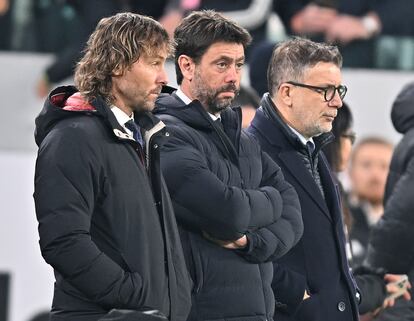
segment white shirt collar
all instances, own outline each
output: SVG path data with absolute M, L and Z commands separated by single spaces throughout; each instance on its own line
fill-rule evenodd
M 113 105 L 111 106 L 111 110 L 113 113 L 118 122 L 129 135 L 133 136 L 133 135 L 132 131 L 125 127 L 125 123 L 129 121 L 130 120 L 134 120 L 133 114 L 130 116 L 129 116 L 123 111 L 119 108 Z
M 182 91 L 181 87 L 179 87 L 176 92 L 176 95 L 187 105 L 191 103 L 193 101 Z
M 307 139 L 300 133 L 292 127 L 289 125 L 288 125 L 289 127 L 293 132 L 300 140 L 305 147 L 307 143 L 307 142 L 311 142 L 315 148 L 315 144 L 312 137 L 308 139 Z
M 191 103 L 192 101 L 182 90 L 180 86 L 175 93 L 178 97 L 187 105 Z M 212 120 L 215 121 L 218 119 L 221 119 L 220 116 L 217 116 L 213 114 L 209 113 L 208 113 Z

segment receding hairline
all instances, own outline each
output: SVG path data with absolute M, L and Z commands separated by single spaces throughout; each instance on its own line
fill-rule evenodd
M 364 147 L 371 146 L 379 146 L 387 148 L 391 150 L 391 152 L 394 148 L 394 146 L 391 142 L 384 138 L 378 137 L 369 137 L 363 139 L 357 143 L 355 147 L 353 149 L 351 156 L 351 168 L 353 163 L 357 156 Z

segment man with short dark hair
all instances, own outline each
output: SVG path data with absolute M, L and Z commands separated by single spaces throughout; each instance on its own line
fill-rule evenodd
M 156 115 L 167 124 L 172 138 L 162 147 L 161 162 L 164 175 L 171 194 L 189 270 L 194 284 L 192 307 L 189 320 L 243 320 L 248 321 L 273 320 L 274 302 L 271 285 L 273 270 L 271 261 L 285 254 L 298 240 L 302 233 L 302 224 L 298 199 L 295 191 L 284 179 L 279 167 L 263 152 L 255 141 L 241 130 L 241 110 L 230 106 L 240 87 L 240 80 L 245 58 L 244 50 L 250 41 L 250 35 L 241 27 L 213 11 L 192 12 L 175 30 L 176 53 L 175 58 L 177 77 L 180 88 L 171 94 L 162 95 L 157 101 Z
M 168 320 L 185 321 L 190 308 L 190 284 L 170 199 L 159 169 L 159 147 L 167 135 L 164 124 L 151 114 L 155 100 L 167 81 L 164 64 L 170 50 L 168 35 L 159 23 L 150 18 L 130 13 L 122 13 L 101 20 L 88 42 L 84 56 L 77 66 L 75 77 L 76 88 L 72 86 L 60 87 L 52 91 L 36 121 L 36 142 L 39 146 L 36 168 L 34 197 L 39 225 L 40 245 L 43 257 L 54 269 L 56 279 L 51 320 L 95 321 L 129 310 L 137 320 Z
M 341 71 L 342 57 L 336 47 L 313 42 L 305 39 L 295 38 L 281 43 L 275 47 L 268 69 L 268 84 L 270 93 L 265 94 L 248 131 L 257 138 L 261 146 L 281 167 L 288 182 L 294 186 L 299 196 L 304 224 L 304 234 L 299 243 L 285 256 L 274 262 L 274 276 L 272 285 L 276 300 L 275 320 L 316 321 L 358 321 L 357 293 L 349 270 L 345 249 L 345 242 L 338 188 L 333 181 L 326 159 L 320 149 L 332 139 L 332 124 L 348 88 L 341 84 Z

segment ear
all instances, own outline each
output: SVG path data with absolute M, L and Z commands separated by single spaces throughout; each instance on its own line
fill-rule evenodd
M 291 107 L 292 105 L 292 93 L 293 87 L 286 83 L 282 83 L 278 90 L 278 95 L 279 99 L 283 101 L 283 102 L 286 106 Z
M 178 58 L 178 64 L 180 68 L 182 75 L 183 73 L 183 78 L 189 81 L 191 81 L 192 80 L 194 76 L 195 64 L 192 58 L 186 55 L 180 55 Z
M 123 75 L 124 71 L 124 69 L 118 64 L 114 69 L 112 72 L 112 76 L 114 77 L 118 77 Z

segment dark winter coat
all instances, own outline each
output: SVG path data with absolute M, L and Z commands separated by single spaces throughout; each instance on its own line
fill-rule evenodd
M 373 267 L 383 267 L 390 273 L 403 274 L 408 274 L 412 283 L 414 279 L 414 200 L 413 194 L 414 188 L 414 83 L 411 83 L 402 90 L 393 105 L 391 116 L 394 127 L 400 133 L 404 135 L 394 151 L 387 180 L 384 199 L 384 214 L 378 223 L 372 229 L 368 249 L 366 264 Z M 414 316 L 414 303 L 410 301 L 411 308 L 410 317 Z M 402 314 L 393 319 L 405 320 Z
M 324 134 L 318 137 L 314 137 L 316 148 L 311 159 L 311 166 L 314 167 L 316 161 L 325 197 L 325 200 L 308 167 L 309 159 L 300 140 L 281 119 L 269 95 L 265 94 L 262 100 L 262 106 L 258 110 L 248 130 L 257 138 L 264 151 L 268 153 L 281 167 L 288 182 L 294 186 L 299 196 L 304 224 L 304 234 L 299 243 L 285 256 L 275 261 L 274 266 L 274 277 L 272 286 L 275 294 L 276 302 L 275 320 L 318 321 L 347 321 L 358 320 L 358 310 L 356 301 L 357 293 L 349 269 L 345 249 L 345 242 L 338 188 L 334 183 L 326 159 L 320 149 L 326 142 L 330 141 L 332 134 Z M 302 302 L 306 288 L 311 297 Z
M 113 309 L 156 310 L 174 320 L 186 320 L 190 305 L 190 283 L 170 200 L 159 170 L 159 148 L 166 133 L 165 126 L 149 113 L 135 116 L 147 138 L 147 162 L 145 167 L 141 159 L 142 151 L 139 144 L 126 134 L 109 108 L 101 98 L 96 99 L 89 105 L 76 99 L 76 87 L 60 87 L 52 92 L 36 120 L 36 142 L 39 146 L 35 177 L 35 189 L 34 196 L 39 229 L 41 251 L 44 258 L 54 269 L 56 279 L 51 320 L 95 321 Z
M 189 320 L 223 320 L 246 321 L 272 320 L 274 311 L 274 299 L 271 287 L 273 270 L 271 261 L 283 255 L 296 244 L 302 233 L 302 223 L 297 195 L 292 186 L 285 181 L 279 167 L 266 154 L 262 153 L 257 143 L 245 133 L 241 132 L 241 108 L 227 109 L 220 114 L 223 128 L 213 123 L 212 119 L 197 100 L 186 106 L 175 94 L 160 96 L 155 114 L 165 122 L 172 137 L 163 147 L 161 161 L 164 175 L 170 192 L 181 233 L 184 250 L 188 266 L 194 282 L 193 303 Z M 248 248 L 241 250 L 232 250 L 226 249 L 206 239 L 203 232 L 216 239 L 234 241 L 246 234 L 249 241 Z

